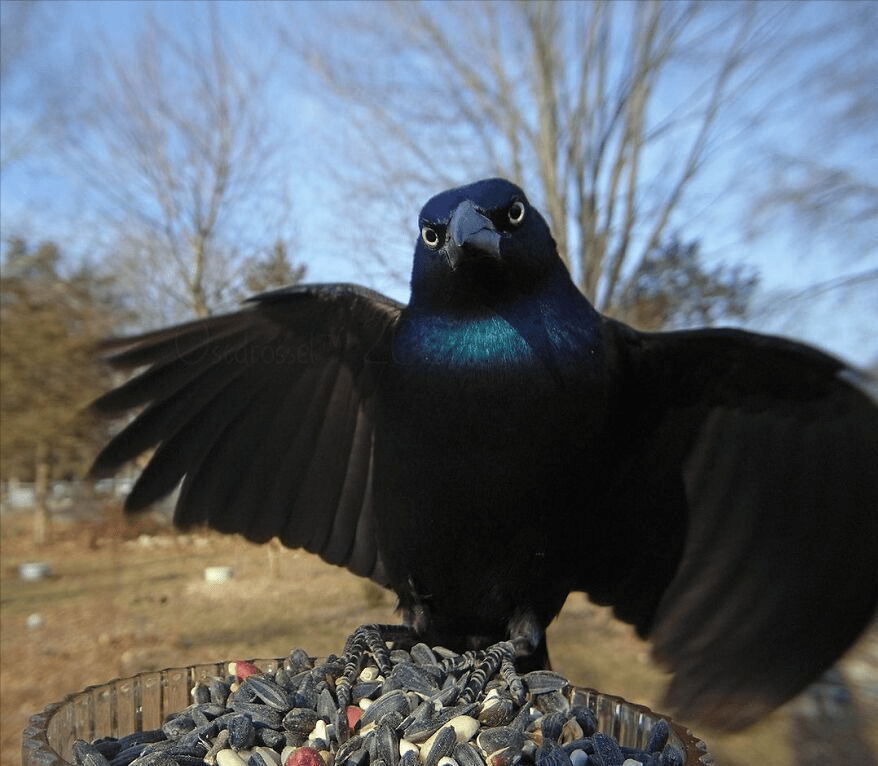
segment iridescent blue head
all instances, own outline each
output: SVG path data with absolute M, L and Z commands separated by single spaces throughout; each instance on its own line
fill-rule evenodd
M 558 269 L 566 272 L 546 222 L 517 185 L 495 177 L 438 194 L 427 202 L 419 216 L 419 237 L 415 251 L 412 279 L 411 306 L 440 309 L 445 307 L 463 309 L 497 305 L 538 291 Z

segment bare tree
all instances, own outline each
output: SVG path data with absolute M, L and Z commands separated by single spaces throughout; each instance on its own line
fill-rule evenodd
M 5 171 L 24 158 L 35 154 L 43 148 L 49 132 L 48 125 L 51 115 L 45 97 L 48 91 L 45 85 L 50 76 L 46 55 L 54 40 L 54 30 L 58 8 L 54 5 L 36 0 L 0 3 L 0 87 L 4 107 L 0 111 L 0 170 Z
M 601 309 L 622 313 L 637 265 L 669 239 L 693 184 L 718 144 L 734 135 L 732 118 L 742 95 L 780 52 L 775 21 L 793 12 L 790 7 L 752 3 L 644 2 L 541 3 L 515 2 L 373 4 L 354 9 L 349 6 L 312 34 L 293 24 L 279 25 L 286 40 L 319 76 L 320 88 L 336 96 L 335 109 L 343 113 L 346 130 L 340 135 L 353 154 L 334 170 L 356 194 L 359 208 L 372 198 L 409 211 L 424 195 L 481 175 L 503 174 L 523 184 L 546 214 L 563 256 L 584 292 Z M 387 246 L 358 228 L 359 244 L 386 258 Z
M 853 257 L 872 254 L 872 270 L 878 233 L 878 77 L 878 49 L 874 44 L 878 31 L 878 6 L 873 3 L 848 2 L 834 4 L 831 25 L 813 43 L 808 61 L 794 84 L 811 111 L 807 120 L 798 121 L 804 129 L 797 131 L 785 145 L 772 149 L 769 154 L 770 168 L 760 192 L 755 195 L 751 209 L 751 227 L 757 231 L 776 222 L 778 215 L 784 215 L 808 237 L 823 236 L 838 244 Z
M 94 193 L 97 206 L 108 216 L 120 256 L 115 268 L 139 310 L 152 323 L 162 323 L 192 314 L 203 316 L 234 299 L 243 286 L 249 264 L 271 256 L 276 244 L 290 240 L 289 168 L 279 116 L 272 111 L 267 85 L 273 61 L 264 51 L 244 51 L 236 45 L 232 31 L 220 21 L 217 6 L 196 4 L 184 32 L 173 31 L 148 14 L 133 50 L 119 50 L 100 40 L 86 61 L 81 97 L 65 106 L 80 110 L 70 116 L 66 142 L 68 160 Z

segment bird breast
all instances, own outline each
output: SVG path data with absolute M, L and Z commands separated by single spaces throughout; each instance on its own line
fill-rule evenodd
M 439 367 L 460 372 L 468 370 L 475 371 L 501 364 L 506 367 L 519 368 L 533 366 L 536 355 L 523 336 L 511 325 L 499 315 L 495 314 L 484 318 L 456 320 L 440 316 L 435 316 L 404 324 L 397 336 L 394 348 L 394 363 L 407 367 L 417 367 L 430 368 L 433 373 Z

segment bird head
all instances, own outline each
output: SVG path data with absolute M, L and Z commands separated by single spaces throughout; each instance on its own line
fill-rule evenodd
M 558 268 L 564 269 L 547 224 L 519 187 L 505 179 L 493 178 L 442 192 L 428 201 L 419 215 L 419 236 L 415 251 L 412 279 L 412 304 L 432 308 L 493 306 L 532 293 L 540 288 Z

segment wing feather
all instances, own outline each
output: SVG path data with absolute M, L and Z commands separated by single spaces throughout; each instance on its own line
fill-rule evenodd
M 784 340 L 734 331 L 713 330 L 647 335 L 611 324 L 619 357 L 616 371 L 621 394 L 618 405 L 634 434 L 627 449 L 619 440 L 620 460 L 605 503 L 621 518 L 652 517 L 680 542 L 677 564 L 664 586 L 639 600 L 619 589 L 607 596 L 621 615 L 652 636 L 655 655 L 674 671 L 666 703 L 680 715 L 729 729 L 745 727 L 813 682 L 851 645 L 874 616 L 878 599 L 878 408 L 872 398 L 848 381 L 850 370 L 822 352 Z M 659 554 L 645 554 L 635 575 L 648 583 L 654 566 L 661 572 Z M 657 489 L 649 498 L 627 488 L 632 480 Z
M 371 433 L 367 426 L 369 419 L 360 407 L 356 414 L 354 431 L 351 436 L 352 444 L 349 454 L 337 509 L 329 537 L 325 543 L 325 549 L 328 555 L 338 558 L 345 558 L 352 555 L 357 535 L 358 518 L 363 512 L 363 499 L 369 494 L 368 487 L 371 473 L 372 453 L 373 446 Z
M 237 313 L 200 320 L 135 338 L 110 340 L 101 347 L 112 363 L 123 369 L 144 368 L 131 380 L 97 400 L 93 407 L 103 414 L 120 414 L 139 406 L 142 410 L 97 457 L 92 474 L 106 476 L 147 450 L 155 450 L 125 503 L 129 510 L 140 510 L 169 494 L 182 482 L 174 519 L 182 526 L 204 523 L 226 532 L 239 532 L 259 542 L 277 535 L 286 546 L 306 548 L 385 585 L 386 577 L 376 541 L 371 497 L 373 398 L 378 379 L 390 355 L 391 334 L 403 306 L 375 292 L 348 285 L 315 285 L 285 289 L 261 296 Z

